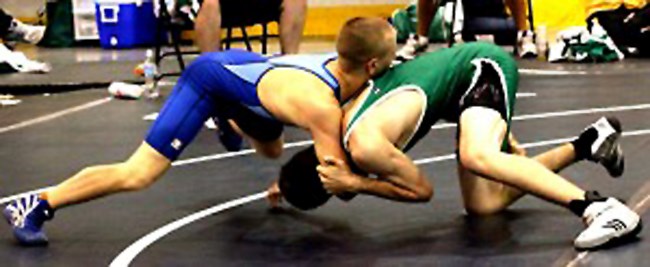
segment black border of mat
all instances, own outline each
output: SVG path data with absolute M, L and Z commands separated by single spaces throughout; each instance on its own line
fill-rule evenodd
M 59 83 L 37 84 L 24 84 L 4 85 L 0 85 L 0 94 L 23 95 L 35 94 L 54 93 L 82 90 L 88 89 L 107 88 L 113 81 L 108 82 L 81 82 Z M 143 84 L 143 80 L 128 80 L 126 81 L 121 81 L 126 83 Z

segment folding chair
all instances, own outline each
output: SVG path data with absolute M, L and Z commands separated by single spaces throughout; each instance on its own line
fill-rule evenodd
M 455 43 L 455 35 L 460 34 L 464 40 L 473 40 L 473 36 L 480 34 L 495 34 L 495 43 L 504 44 L 512 44 L 516 38 L 517 30 L 513 19 L 507 16 L 505 12 L 505 5 L 502 0 L 450 0 L 453 4 L 452 26 L 449 28 L 450 32 L 449 47 Z M 532 30 L 534 33 L 534 28 L 532 8 L 532 0 L 528 0 L 528 19 Z M 480 15 L 474 16 L 463 11 L 465 6 L 470 6 L 471 8 L 481 10 Z M 459 25 L 457 15 L 463 15 L 463 20 L 462 25 Z
M 169 56 L 175 56 L 181 72 L 160 72 L 156 78 L 156 82 L 166 77 L 175 76 L 179 76 L 185 68 L 185 62 L 182 55 L 197 55 L 201 52 L 197 50 L 187 51 L 181 51 L 180 47 L 181 39 L 181 31 L 193 28 L 193 24 L 173 17 L 169 14 L 165 0 L 158 0 L 160 8 L 157 27 L 157 41 L 155 47 L 155 62 L 159 70 L 162 59 Z M 269 35 L 268 30 L 268 23 L 279 21 L 279 16 L 270 16 L 259 18 L 250 18 L 242 15 L 234 16 L 222 16 L 222 23 L 221 27 L 226 29 L 226 38 L 222 40 L 222 46 L 229 50 L 232 42 L 242 41 L 245 43 L 247 50 L 252 51 L 250 40 L 261 40 L 261 51 L 263 54 L 267 53 L 268 37 L 275 37 L 278 35 Z M 246 27 L 257 25 L 259 23 L 262 27 L 261 35 L 257 36 L 249 36 L 246 30 Z M 173 51 L 169 52 L 163 52 L 163 46 L 168 42 L 162 37 L 167 35 L 162 33 L 169 33 L 171 44 Z M 232 37 L 232 28 L 239 28 L 243 37 Z M 193 3 L 192 15 L 196 17 L 198 10 L 198 3 L 194 0 Z M 237 11 L 227 10 L 221 12 L 231 14 Z M 234 0 L 224 0 L 228 2 Z

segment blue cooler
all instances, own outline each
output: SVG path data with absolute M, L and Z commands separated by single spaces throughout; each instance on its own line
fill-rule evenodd
M 96 18 L 100 39 L 100 45 L 104 48 L 130 48 L 140 46 L 150 46 L 155 44 L 156 40 L 156 25 L 157 21 L 154 13 L 153 0 L 95 0 L 96 12 Z

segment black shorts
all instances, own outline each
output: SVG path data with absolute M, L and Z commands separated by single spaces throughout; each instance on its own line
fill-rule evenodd
M 9 30 L 10 27 L 13 20 L 13 17 L 12 17 L 3 11 L 5 10 L 0 9 L 0 39 L 5 37 L 8 34 Z
M 264 117 L 263 117 L 247 108 L 241 104 L 237 103 L 219 101 L 217 105 L 217 119 L 232 119 L 242 131 L 257 141 L 268 142 L 276 140 L 280 138 L 282 134 L 284 125 L 282 122 Z
M 597 12 L 591 15 L 587 20 L 590 25 L 592 24 L 592 19 L 595 18 L 598 20 L 598 24 L 603 27 L 614 42 L 620 48 L 634 48 L 638 49 L 639 55 L 646 57 L 650 56 L 650 31 L 641 32 L 642 28 L 650 26 L 650 4 L 641 9 L 628 9 L 622 4 L 618 9 L 612 10 L 606 10 Z M 627 19 L 632 13 L 636 14 L 631 19 Z M 620 49 L 624 52 L 628 52 L 628 49 Z
M 504 78 L 496 65 L 486 60 L 478 60 L 472 84 L 471 84 L 469 89 L 460 96 L 459 105 L 459 117 L 466 108 L 475 107 L 483 107 L 495 110 L 498 112 L 505 121 L 509 121 L 508 93 L 506 90 L 506 86 L 503 84 Z
M 222 23 L 222 27 L 239 26 L 245 25 L 248 26 L 261 22 L 278 21 L 281 13 L 282 4 L 283 0 L 220 0 Z

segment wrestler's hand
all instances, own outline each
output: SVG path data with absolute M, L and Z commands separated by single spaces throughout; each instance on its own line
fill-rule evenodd
M 354 192 L 358 181 L 358 177 L 350 171 L 342 160 L 329 156 L 324 157 L 325 165 L 320 164 L 317 168 L 322 183 L 325 189 L 330 193 L 336 195 L 341 195 L 350 192 Z
M 279 207 L 282 201 L 283 196 L 279 188 L 278 181 L 276 180 L 271 184 L 267 190 L 267 200 L 270 206 L 273 208 Z
M 509 140 L 510 153 L 521 156 L 526 156 L 527 154 L 526 150 L 521 146 L 512 133 L 510 133 L 508 142 Z

